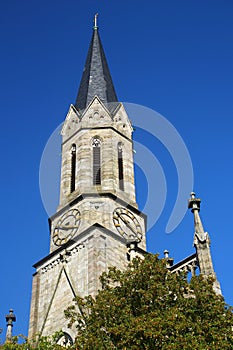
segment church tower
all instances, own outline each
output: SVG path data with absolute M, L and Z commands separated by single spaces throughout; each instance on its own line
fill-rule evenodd
M 76 331 L 67 328 L 67 322 L 64 316 L 64 310 L 71 305 L 75 296 L 96 295 L 100 287 L 99 276 L 111 266 L 115 266 L 119 269 L 124 269 L 132 258 L 146 254 L 146 216 L 138 210 L 135 191 L 132 132 L 133 128 L 122 103 L 118 101 L 99 35 L 96 15 L 90 44 L 75 104 L 70 107 L 62 128 L 60 196 L 57 212 L 49 218 L 50 234 L 50 253 L 34 265 L 36 271 L 33 277 L 29 332 L 29 340 L 39 336 L 53 335 L 56 331 L 63 330 L 63 337 L 59 340 L 61 344 L 72 343 Z M 167 268 L 175 274 L 184 271 L 195 275 L 197 268 L 202 276 L 214 278 L 213 289 L 221 295 L 221 289 L 214 270 L 211 256 L 209 235 L 204 230 L 199 213 L 201 200 L 192 192 L 188 204 L 194 216 L 194 253 L 174 265 L 166 250 Z
M 49 219 L 50 227 L 50 254 L 34 265 L 36 269 L 33 279 L 29 332 L 29 338 L 33 339 L 37 335 L 50 335 L 59 330 L 63 331 L 67 341 L 71 342 L 74 335 L 71 330 L 67 328 L 63 310 L 72 304 L 73 298 L 77 295 L 82 297 L 90 294 L 95 295 L 100 287 L 99 276 L 111 266 L 115 266 L 120 269 L 124 268 L 135 254 L 142 254 L 146 249 L 146 216 L 138 210 L 135 193 L 132 134 L 133 128 L 122 103 L 118 102 L 116 94 L 106 59 L 99 35 L 96 15 L 93 32 L 75 105 L 71 105 L 62 128 L 62 151 L 60 193 L 59 205 L 55 214 Z

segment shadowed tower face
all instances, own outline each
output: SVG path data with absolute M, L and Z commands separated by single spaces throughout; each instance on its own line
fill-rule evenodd
M 50 254 L 34 265 L 36 269 L 33 279 L 29 332 L 29 338 L 33 338 L 37 334 L 48 335 L 63 329 L 65 339 L 60 340 L 72 342 L 75 332 L 67 328 L 67 323 L 64 317 L 64 310 L 69 306 L 76 295 L 84 296 L 90 294 L 95 295 L 100 287 L 99 276 L 111 266 L 115 266 L 122 269 L 127 265 L 132 256 L 139 255 L 146 250 L 146 216 L 138 210 L 135 192 L 132 135 L 132 127 L 123 105 L 118 102 L 110 73 L 98 32 L 96 17 L 93 33 L 75 105 L 71 105 L 62 128 L 62 152 L 60 194 L 59 205 L 56 212 L 50 219 Z

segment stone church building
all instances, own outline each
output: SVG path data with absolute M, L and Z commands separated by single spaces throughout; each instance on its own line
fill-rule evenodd
M 49 254 L 34 265 L 36 271 L 33 278 L 29 332 L 30 340 L 39 334 L 44 335 L 50 335 L 59 330 L 64 331 L 64 338 L 60 341 L 72 343 L 75 335 L 74 330 L 67 328 L 67 322 L 64 317 L 64 310 L 71 305 L 75 296 L 95 295 L 100 287 L 99 276 L 111 266 L 124 269 L 133 257 L 146 255 L 146 215 L 139 210 L 136 200 L 134 174 L 132 132 L 133 128 L 122 103 L 118 102 L 117 97 L 100 38 L 97 23 L 97 17 L 95 17 L 93 32 L 75 104 L 71 104 L 62 129 L 62 154 L 60 188 L 60 200 L 56 213 L 49 219 L 50 227 L 50 249 Z M 193 192 L 189 201 L 189 208 L 193 211 L 195 228 L 194 243 L 196 252 L 174 266 L 166 251 L 164 256 L 168 258 L 168 268 L 173 271 L 187 270 L 194 274 L 197 267 L 204 276 L 215 276 L 210 251 L 210 243 L 208 234 L 204 230 L 199 214 L 200 206 L 200 201 Z M 220 288 L 217 279 L 214 287 L 219 294 Z

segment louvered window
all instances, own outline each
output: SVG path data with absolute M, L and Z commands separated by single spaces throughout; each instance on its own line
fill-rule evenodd
M 93 147 L 93 185 L 101 185 L 101 151 L 101 143 L 99 139 L 97 138 L 96 137 L 93 141 L 92 145 Z
M 124 184 L 123 167 L 123 156 L 122 143 L 120 143 L 122 142 L 118 143 L 118 172 L 119 182 L 119 186 L 120 190 L 124 191 Z
M 77 145 L 73 144 L 71 150 L 71 174 L 70 191 L 71 193 L 75 191 L 75 183 L 76 167 L 76 146 Z

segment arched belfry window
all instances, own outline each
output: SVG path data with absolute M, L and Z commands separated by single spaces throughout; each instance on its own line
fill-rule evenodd
M 101 142 L 99 138 L 98 137 L 94 137 L 92 141 L 93 153 L 93 185 L 101 185 Z
M 124 191 L 124 184 L 123 167 L 123 149 L 122 144 L 120 141 L 118 144 L 118 172 L 119 186 L 120 190 Z
M 71 174 L 70 191 L 71 193 L 75 191 L 75 185 L 76 169 L 76 145 L 74 144 L 72 144 L 71 153 Z

